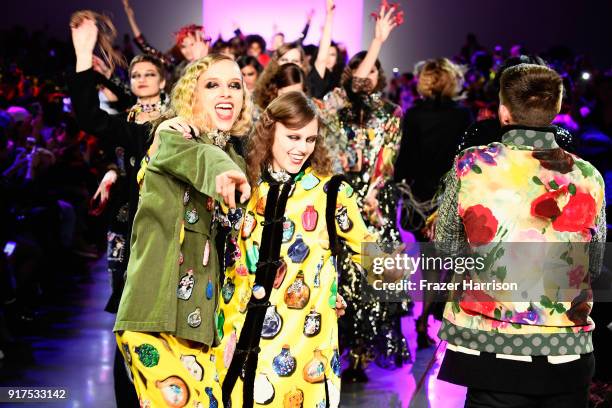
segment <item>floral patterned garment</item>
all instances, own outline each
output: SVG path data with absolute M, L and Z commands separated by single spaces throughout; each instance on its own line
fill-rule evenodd
M 441 336 L 447 339 L 459 330 L 463 330 L 464 339 L 480 336 L 484 340 L 483 333 L 500 333 L 506 335 L 531 335 L 551 333 L 583 333 L 592 331 L 594 325 L 589 315 L 592 305 L 589 295 L 590 275 L 600 265 L 599 251 L 587 252 L 589 242 L 605 242 L 605 211 L 603 178 L 591 164 L 559 148 L 551 131 L 515 128 L 505 133 L 500 143 L 468 149 L 459 154 L 447 179 L 447 188 L 436 227 L 437 246 L 448 252 L 458 252 L 462 242 L 486 259 L 484 271 L 470 274 L 471 280 L 477 282 L 518 282 L 529 301 L 517 301 L 520 295 L 502 291 L 466 290 L 446 306 Z M 472 341 L 470 348 L 484 349 L 486 341 Z M 564 295 L 559 295 L 559 290 L 565 290 Z
M 370 80 L 354 78 L 353 91 L 357 92 L 368 112 L 367 117 L 358 118 L 344 89 L 337 88 L 325 96 L 321 113 L 325 123 L 325 142 L 334 160 L 334 171 L 345 175 L 355 189 L 359 206 L 370 233 L 378 235 L 381 243 L 395 246 L 402 242 L 396 224 L 397 190 L 393 181 L 393 166 L 398 153 L 401 139 L 401 108 L 385 100 L 379 92 L 369 93 Z M 406 362 L 410 359 L 406 341 L 402 334 L 399 319 L 407 311 L 407 302 L 398 303 L 382 302 L 362 296 L 366 283 L 357 269 L 347 258 L 340 261 L 342 273 L 340 292 L 354 309 L 347 312 L 340 323 L 352 336 L 341 336 L 342 347 L 365 350 L 368 357 L 374 356 L 378 364 L 384 367 L 394 366 L 398 361 Z M 378 206 L 370 211 L 365 211 L 364 198 L 372 191 L 377 191 Z
M 340 384 L 340 355 L 338 347 L 338 322 L 335 310 L 338 282 L 335 261 L 329 249 L 328 229 L 325 218 L 327 184 L 331 178 L 317 175 L 310 167 L 297 175 L 294 190 L 290 195 L 285 209 L 280 254 L 281 264 L 277 270 L 261 333 L 260 350 L 255 374 L 254 393 L 255 406 L 282 407 L 325 407 L 325 384 L 329 390 L 329 407 L 338 407 Z M 264 181 L 255 188 L 248 203 L 237 246 L 226 254 L 227 265 L 219 311 L 218 328 L 221 339 L 217 361 L 220 377 L 224 379 L 245 321 L 247 306 L 251 295 L 264 297 L 265 289 L 255 284 L 255 273 L 259 259 L 259 248 L 263 241 L 271 238 L 262 236 L 266 203 L 270 185 Z M 336 210 L 336 228 L 339 238 L 351 248 L 353 262 L 360 262 L 361 243 L 376 241 L 368 233 L 361 217 L 353 188 L 348 183 L 342 183 L 338 192 Z M 238 379 L 232 393 L 232 406 L 242 407 L 242 380 Z
M 345 173 L 349 176 L 360 176 L 362 184 L 368 184 L 377 180 L 388 181 L 393 177 L 393 167 L 401 139 L 401 108 L 383 99 L 380 93 L 362 96 L 371 111 L 370 116 L 362 122 L 353 116 L 350 103 L 344 90 L 339 87 L 325 96 L 320 112 L 324 118 L 326 126 L 326 143 L 332 157 L 336 158 L 334 165 L 335 174 Z M 342 155 L 346 157 L 346 165 L 351 169 L 346 172 L 338 158 Z

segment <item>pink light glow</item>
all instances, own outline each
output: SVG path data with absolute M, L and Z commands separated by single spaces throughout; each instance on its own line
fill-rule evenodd
M 220 33 L 226 41 L 233 36 L 234 23 L 237 23 L 244 34 L 260 34 L 269 44 L 274 33 L 273 26 L 277 25 L 279 31 L 284 33 L 286 41 L 292 41 L 298 39 L 305 24 L 308 11 L 314 9 L 315 13 L 307 36 L 303 44 L 318 44 L 325 17 L 325 0 L 303 1 L 271 0 L 202 0 L 203 20 L 207 34 L 215 41 Z M 336 6 L 332 39 L 342 42 L 346 45 L 350 56 L 362 49 L 361 40 L 363 24 L 363 0 L 336 0 Z

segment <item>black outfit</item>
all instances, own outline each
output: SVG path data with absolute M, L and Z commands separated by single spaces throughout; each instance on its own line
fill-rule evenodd
M 99 84 L 107 88 L 117 97 L 117 101 L 113 102 L 109 102 L 109 105 L 118 112 L 122 112 L 127 110 L 133 106 L 137 101 L 136 97 L 131 92 L 130 88 L 116 75 L 112 75 L 109 79 L 98 73 L 97 72 L 98 84 Z
M 394 177 L 396 181 L 407 180 L 411 185 L 412 191 L 419 201 L 428 201 L 435 195 L 441 178 L 452 166 L 457 146 L 461 137 L 473 120 L 470 111 L 451 99 L 442 98 L 420 100 L 404 114 L 402 126 L 402 139 L 399 153 L 396 163 Z
M 118 147 L 124 148 L 124 159 L 127 184 L 126 192 L 129 205 L 128 212 L 128 221 L 129 225 L 128 236 L 130 235 L 132 222 L 138 205 L 139 189 L 136 178 L 140 163 L 147 151 L 152 141 L 150 124 L 139 124 L 132 122 L 127 122 L 127 114 L 111 115 L 99 108 L 98 93 L 96 87 L 96 74 L 92 69 L 77 73 L 68 78 L 68 85 L 73 107 L 78 124 L 82 130 L 100 138 L 103 149 L 114 153 Z
M 309 72 L 306 77 L 306 87 L 308 95 L 314 98 L 318 99 L 322 99 L 328 93 L 334 89 L 334 86 L 332 82 L 332 74 L 330 70 L 326 69 L 323 78 L 321 78 L 318 72 L 314 66 L 313 66 Z
M 483 352 L 478 356 L 446 349 L 445 360 L 440 369 L 437 379 L 469 387 L 465 406 L 470 408 L 491 407 L 536 407 L 541 408 L 586 407 L 589 383 L 594 371 L 595 360 L 592 353 L 581 355 L 579 360 L 558 364 L 549 363 L 546 356 L 532 356 L 532 362 L 519 361 L 496 358 L 495 354 Z M 471 370 L 464 370 L 468 366 Z
M 415 202 L 406 197 L 403 198 L 400 221 L 404 228 L 411 230 L 418 242 L 428 242 L 429 240 L 422 230 L 425 224 L 425 219 L 411 220 L 411 207 L 432 200 L 439 188 L 442 178 L 452 167 L 457 144 L 472 120 L 471 112 L 452 99 L 443 97 L 436 97 L 417 101 L 404 115 L 402 125 L 402 137 L 399 154 L 396 161 L 394 179 L 399 182 L 405 180 L 410 186 Z M 436 291 L 423 291 L 424 302 L 422 316 L 417 320 L 417 344 L 419 349 L 431 346 L 435 343 L 427 334 L 427 319 L 430 312 L 437 318 L 441 320 L 442 311 L 446 300 Z M 423 270 L 423 277 L 429 281 L 446 281 L 450 276 L 443 271 Z M 437 256 L 433 249 L 424 245 L 421 249 L 424 255 L 433 257 Z M 433 205 L 422 211 L 427 218 L 435 209 Z
M 587 389 L 560 394 L 536 396 L 487 391 L 482 390 L 468 389 L 466 397 L 465 408 L 551 408 L 587 408 L 588 393 Z
M 113 202 L 109 203 L 111 207 L 111 223 L 109 233 L 109 270 L 111 274 L 113 290 L 105 311 L 116 313 L 124 284 L 124 277 L 129 257 L 129 242 L 134 216 L 138 205 L 139 187 L 136 178 L 140 163 L 151 143 L 150 125 L 127 122 L 127 114 L 111 115 L 100 109 L 97 87 L 99 77 L 93 69 L 73 74 L 67 80 L 73 108 L 77 121 L 81 129 L 100 138 L 103 149 L 116 154 L 119 164 L 117 169 L 120 174 L 124 172 L 125 176 L 113 191 Z M 116 358 L 114 369 L 116 398 L 119 407 L 138 406 L 138 400 L 134 388 L 129 381 L 125 367 L 118 363 Z

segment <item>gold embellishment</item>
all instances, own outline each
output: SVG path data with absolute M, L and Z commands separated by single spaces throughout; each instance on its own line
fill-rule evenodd
M 211 132 L 210 131 L 209 136 L 213 142 L 213 144 L 223 149 L 226 145 L 229 139 L 230 139 L 230 135 L 228 132 L 218 131 L 220 130 L 215 130 Z

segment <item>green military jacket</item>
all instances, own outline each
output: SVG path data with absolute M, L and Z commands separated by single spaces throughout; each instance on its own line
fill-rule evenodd
M 206 135 L 187 141 L 179 132 L 161 131 L 160 136 L 160 145 L 147 166 L 131 238 L 131 253 L 128 266 L 126 282 L 113 331 L 167 332 L 178 337 L 211 345 L 218 344 L 217 327 L 217 313 L 220 268 L 215 241 L 217 228 L 214 222 L 215 202 L 222 199 L 215 192 L 215 176 L 229 170 L 244 170 L 245 162 L 236 152 L 231 143 L 226 144 L 225 151 L 214 145 Z

